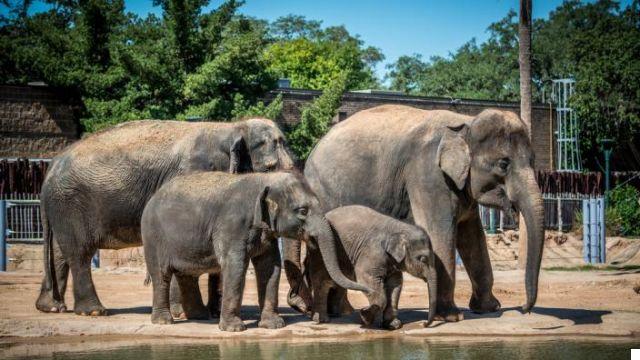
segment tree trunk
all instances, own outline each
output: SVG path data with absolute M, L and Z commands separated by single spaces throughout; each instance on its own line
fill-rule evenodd
M 532 0 L 520 0 L 519 33 L 519 61 L 521 106 L 520 115 L 527 128 L 529 137 L 531 138 L 532 126 L 531 127 L 532 109 L 531 104 L 532 100 L 531 83 L 531 56 Z M 525 268 L 527 256 L 527 241 L 528 237 L 524 219 L 521 213 L 519 220 L 519 259 L 518 264 L 521 269 Z

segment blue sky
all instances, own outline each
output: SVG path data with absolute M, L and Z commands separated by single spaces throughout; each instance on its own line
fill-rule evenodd
M 386 57 L 384 63 L 380 64 L 376 70 L 379 76 L 384 76 L 384 66 L 395 61 L 399 56 L 417 53 L 427 58 L 435 55 L 446 56 L 474 37 L 481 42 L 489 36 L 486 30 L 489 25 L 505 16 L 509 9 L 518 10 L 519 0 L 404 0 L 398 1 L 376 0 L 247 0 L 240 12 L 247 15 L 271 21 L 288 14 L 304 15 L 309 19 L 321 20 L 324 26 L 345 25 L 351 34 L 359 34 L 366 44 L 380 48 Z M 152 12 L 161 15 L 161 9 L 152 5 L 152 0 L 125 0 L 127 10 L 142 15 Z M 556 8 L 563 0 L 533 0 L 533 18 L 547 18 L 550 11 Z M 223 0 L 212 0 L 208 9 L 213 9 L 221 4 Z M 43 3 L 35 2 L 33 11 L 43 8 Z M 623 0 L 621 5 L 626 6 L 632 0 Z

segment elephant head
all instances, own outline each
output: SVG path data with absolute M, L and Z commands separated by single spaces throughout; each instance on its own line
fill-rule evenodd
M 276 236 L 307 241 L 311 238 L 315 239 L 320 251 L 328 273 L 335 282 L 342 287 L 370 293 L 371 289 L 349 280 L 341 271 L 338 262 L 334 235 L 317 198 L 310 188 L 302 175 L 295 172 L 281 172 L 273 175 L 278 177 L 278 181 L 266 186 L 256 201 L 254 216 L 254 227 L 267 228 Z
M 412 227 L 401 231 L 394 234 L 383 242 L 383 246 L 388 255 L 398 264 L 400 269 L 410 274 L 427 282 L 429 291 L 429 315 L 425 327 L 432 323 L 436 313 L 437 293 L 437 276 L 435 266 L 435 257 L 430 239 L 424 230 L 418 227 Z
M 289 152 L 286 147 L 285 138 L 282 132 L 273 121 L 267 119 L 257 118 L 246 120 L 242 122 L 241 133 L 232 141 L 230 154 L 231 160 L 230 168 L 232 173 L 249 171 L 256 172 L 265 172 L 277 170 L 288 170 L 293 169 L 294 163 Z
M 447 128 L 440 141 L 438 152 L 438 160 L 440 168 L 460 191 L 464 191 L 480 204 L 509 212 L 514 208 L 523 214 L 527 229 L 527 253 L 525 278 L 526 300 L 523 310 L 527 313 L 534 306 L 537 296 L 538 279 L 544 242 L 544 230 L 543 226 L 544 214 L 542 197 L 534 175 L 534 155 L 526 127 L 522 120 L 515 113 L 490 109 L 482 112 L 469 123 Z

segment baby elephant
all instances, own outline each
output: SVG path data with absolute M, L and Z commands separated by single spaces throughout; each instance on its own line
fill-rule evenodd
M 427 282 L 429 293 L 429 315 L 426 327 L 432 322 L 435 314 L 437 286 L 435 268 L 435 260 L 430 239 L 422 228 L 399 221 L 363 206 L 356 205 L 337 208 L 325 214 L 333 228 L 338 242 L 338 256 L 343 272 L 348 276 L 373 289 L 373 293 L 367 294 L 369 306 L 361 309 L 360 316 L 364 325 L 371 325 L 382 311 L 382 327 L 390 329 L 399 329 L 402 325 L 397 316 L 398 303 L 401 291 L 404 271 Z M 328 311 L 337 316 L 351 308 L 346 297 L 346 291 L 335 284 L 323 268 L 321 256 L 317 249 L 309 245 L 305 265 L 305 279 L 311 286 L 313 294 L 313 321 L 318 322 L 328 322 Z
M 178 177 L 170 181 L 154 194 L 146 206 L 142 218 L 141 229 L 147 267 L 153 286 L 152 322 L 156 324 L 168 324 L 173 322 L 169 305 L 170 278 L 175 274 L 180 288 L 183 309 L 188 318 L 208 318 L 208 312 L 199 295 L 197 277 L 204 273 L 222 273 L 222 306 L 219 327 L 225 331 L 241 331 L 246 328 L 239 316 L 247 266 L 252 261 L 256 273 L 259 305 L 261 310 L 260 327 L 279 328 L 284 326 L 284 320 L 276 313 L 281 260 L 276 239 L 280 236 L 302 239 L 313 238 L 318 244 L 327 269 L 332 278 L 343 287 L 363 291 L 371 290 L 349 280 L 340 272 L 335 251 L 335 241 L 329 225 L 320 208 L 319 202 L 302 176 L 292 172 L 259 173 L 236 175 L 219 172 L 203 172 Z

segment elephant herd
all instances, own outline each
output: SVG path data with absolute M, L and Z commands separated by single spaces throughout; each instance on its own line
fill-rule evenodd
M 65 293 L 69 270 L 73 278 L 74 312 L 80 315 L 107 315 L 92 282 L 90 260 L 97 249 L 118 249 L 143 245 L 148 274 L 153 286 L 152 323 L 170 324 L 177 315 L 196 320 L 219 316 L 221 331 L 244 331 L 240 310 L 248 263 L 255 269 L 260 310 L 260 328 L 283 328 L 284 321 L 278 314 L 278 290 L 282 264 L 290 286 L 288 305 L 319 322 L 354 311 L 346 296 L 346 289 L 363 291 L 370 304 L 359 311 L 363 324 L 371 325 L 381 317 L 382 328 L 395 329 L 402 327 L 397 315 L 403 271 L 426 281 L 429 289 L 429 322 L 462 320 L 462 313 L 454 303 L 456 249 L 461 257 L 472 283 L 471 310 L 478 313 L 497 311 L 501 305 L 492 293 L 493 276 L 484 233 L 478 211 L 479 204 L 508 211 L 521 211 L 528 233 L 525 281 L 526 294 L 525 313 L 535 305 L 543 243 L 543 202 L 534 177 L 533 152 L 524 122 L 511 112 L 488 109 L 473 117 L 441 110 L 427 111 L 405 106 L 387 105 L 363 110 L 333 127 L 318 143 L 306 162 L 304 173 L 296 171 L 282 132 L 270 119 L 250 119 L 231 123 L 162 121 L 132 121 L 90 135 L 67 148 L 54 159 L 43 184 L 41 196 L 44 237 L 44 277 L 35 308 L 44 312 L 66 312 Z M 198 276 L 209 273 L 209 302 L 204 305 L 198 286 Z M 306 243 L 307 255 L 301 261 L 301 242 Z M 283 259 L 276 239 L 283 238 Z

